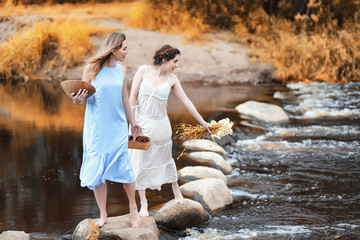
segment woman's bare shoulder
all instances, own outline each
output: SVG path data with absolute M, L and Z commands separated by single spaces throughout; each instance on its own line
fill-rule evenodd
M 138 68 L 139 71 L 144 71 L 151 68 L 152 66 L 144 64 L 142 66 L 141 64 Z
M 170 73 L 169 80 L 170 87 L 171 85 L 172 87 L 176 84 L 180 84 L 180 81 L 178 77 L 174 73 Z
M 86 82 L 91 82 L 90 76 L 91 74 L 92 69 L 92 65 L 90 64 L 86 64 L 83 69 L 83 75 L 82 80 Z
M 121 68 L 123 72 L 124 76 L 125 75 L 127 74 L 127 70 L 126 66 L 122 65 L 124 64 L 118 63 L 117 63 Z

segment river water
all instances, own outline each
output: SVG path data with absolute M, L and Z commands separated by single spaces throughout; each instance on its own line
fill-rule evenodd
M 210 220 L 201 226 L 178 232 L 161 231 L 163 239 L 181 239 L 185 240 L 200 239 L 360 239 L 360 84 L 297 83 L 284 86 L 253 86 L 245 85 L 223 86 L 184 84 L 184 89 L 205 118 L 209 121 L 228 117 L 235 123 L 233 136 L 225 141 L 226 159 L 233 167 L 232 173 L 227 176 L 229 189 L 234 200 L 232 204 L 212 214 Z M 58 84 L 32 82 L 12 85 L 0 85 L 0 232 L 8 230 L 18 230 L 33 234 L 34 239 L 67 239 L 81 219 L 98 217 L 98 211 L 92 192 L 86 188 L 80 188 L 79 173 L 82 151 L 82 130 L 84 106 L 74 106 Z M 278 104 L 286 110 L 291 120 L 286 124 L 267 124 L 253 120 L 246 119 L 234 110 L 235 106 L 248 100 L 253 100 Z M 109 183 L 108 210 L 110 217 L 128 213 L 128 202 L 121 184 Z M 169 116 L 174 127 L 179 122 L 196 123 L 172 94 L 169 100 Z M 163 204 L 172 199 L 171 187 L 165 184 L 161 191 L 148 191 L 149 206 L 152 214 Z M 268 129 L 245 127 L 240 122 L 244 120 Z M 175 140 L 173 155 L 177 156 L 182 149 Z M 178 168 L 184 167 L 188 162 L 181 158 L 177 163 Z

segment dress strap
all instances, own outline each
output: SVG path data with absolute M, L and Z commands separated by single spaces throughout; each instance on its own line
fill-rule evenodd
M 169 82 L 170 76 L 174 73 L 170 73 L 167 79 L 167 83 L 169 84 Z
M 148 76 L 148 70 L 149 66 L 145 65 L 146 73 L 146 79 Z M 141 106 L 141 104 L 137 104 L 139 105 L 131 106 L 130 105 L 131 109 L 135 108 L 139 108 L 137 107 Z M 142 81 L 144 81 L 143 79 Z

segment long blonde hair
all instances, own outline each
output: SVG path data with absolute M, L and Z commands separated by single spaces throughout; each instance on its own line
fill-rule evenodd
M 106 61 L 111 57 L 113 51 L 117 50 L 122 47 L 122 45 L 123 41 L 127 39 L 126 38 L 125 34 L 120 32 L 113 32 L 108 35 L 107 35 L 102 44 L 100 48 L 97 52 L 96 55 L 90 58 L 85 61 L 85 66 L 89 64 L 91 64 L 90 82 L 91 81 L 93 81 L 98 73 L 101 69 Z

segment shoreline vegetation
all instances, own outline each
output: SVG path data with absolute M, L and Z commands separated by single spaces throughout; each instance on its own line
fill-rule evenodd
M 84 58 L 96 50 L 96 38 L 100 38 L 115 29 L 110 26 L 106 27 L 92 23 L 101 19 L 122 21 L 129 27 L 169 34 L 177 34 L 183 36 L 187 44 L 193 43 L 199 46 L 212 44 L 214 34 L 224 42 L 237 44 L 237 48 L 246 48 L 247 57 L 252 67 L 264 63 L 270 65 L 276 79 L 284 83 L 299 81 L 322 81 L 336 83 L 360 81 L 360 42 L 356 40 L 360 38 L 360 0 L 338 1 L 301 0 L 297 1 L 267 0 L 219 0 L 215 1 L 167 0 L 112 1 L 102 2 L 67 0 L 53 0 L 52 2 L 40 0 L 0 0 L 0 25 L 3 30 L 0 39 L 0 82 L 37 80 L 62 81 L 67 72 L 80 67 Z M 231 34 L 218 35 L 223 32 Z

